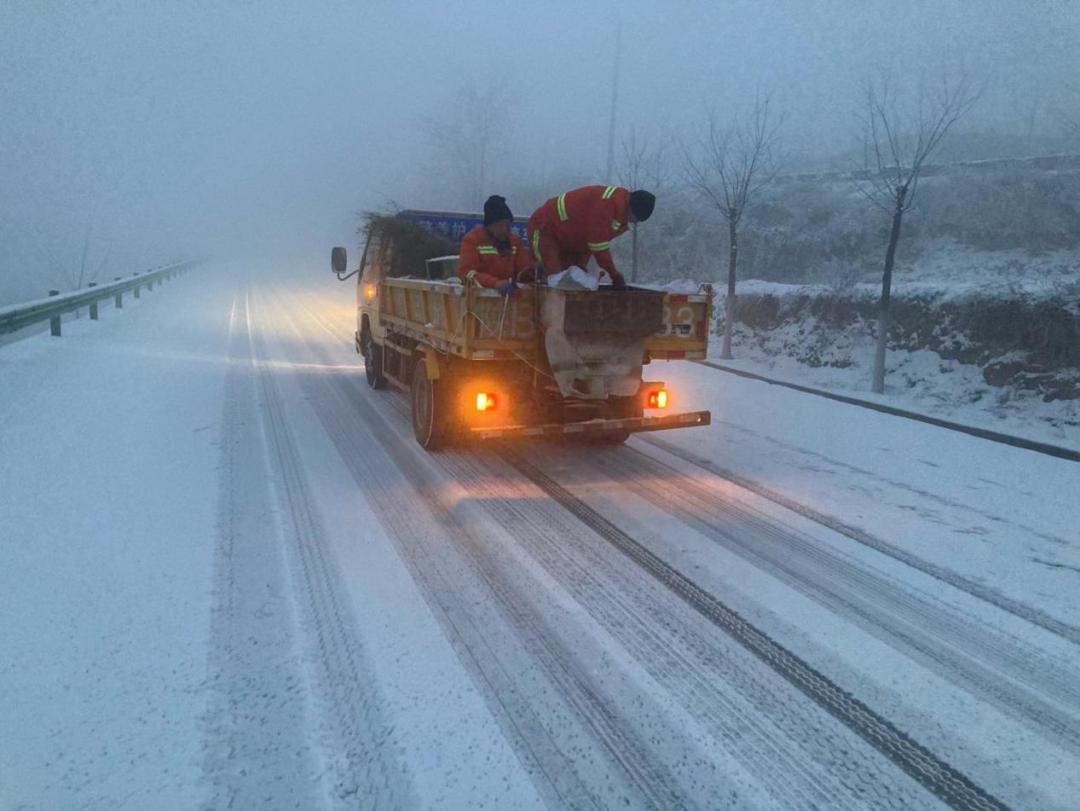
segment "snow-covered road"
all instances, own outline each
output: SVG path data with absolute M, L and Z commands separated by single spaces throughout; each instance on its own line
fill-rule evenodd
M 685 408 L 712 408 L 712 427 L 636 437 L 619 449 L 540 444 L 427 454 L 413 443 L 404 397 L 368 389 L 352 345 L 352 290 L 320 270 L 211 266 L 190 274 L 119 313 L 0 348 L 0 808 L 384 808 L 674 807 L 685 808 L 1071 808 L 1080 794 L 1080 478 L 1078 465 L 684 364 L 657 369 Z

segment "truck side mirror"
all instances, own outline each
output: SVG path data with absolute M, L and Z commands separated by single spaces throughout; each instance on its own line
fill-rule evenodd
M 347 253 L 345 248 L 341 246 L 336 246 L 332 248 L 331 259 L 331 266 L 333 271 L 337 276 L 345 273 L 347 269 Z

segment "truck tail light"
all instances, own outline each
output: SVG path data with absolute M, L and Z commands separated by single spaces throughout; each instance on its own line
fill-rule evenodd
M 495 409 L 497 405 L 497 398 L 495 394 L 487 392 L 477 392 L 475 400 L 476 410 L 481 413 L 491 411 Z
M 657 408 L 662 409 L 668 407 L 668 393 L 666 389 L 659 389 L 649 393 L 647 402 L 649 408 Z

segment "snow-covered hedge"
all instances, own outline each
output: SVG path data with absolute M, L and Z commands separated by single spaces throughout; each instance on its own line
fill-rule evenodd
M 912 290 L 899 289 L 893 298 L 893 319 L 889 339 L 890 349 L 910 352 L 930 351 L 942 360 L 977 366 L 986 384 L 997 387 L 1009 387 L 1037 394 L 1046 401 L 1080 399 L 1080 284 L 1063 291 L 1013 296 L 974 291 L 962 292 L 924 284 Z M 862 360 L 866 341 L 876 334 L 877 291 L 873 285 L 857 285 L 844 292 L 820 286 L 749 282 L 741 286 L 737 299 L 737 324 L 741 341 L 767 354 L 785 356 L 811 367 L 829 366 L 843 368 Z M 718 334 L 723 328 L 724 307 L 716 306 Z

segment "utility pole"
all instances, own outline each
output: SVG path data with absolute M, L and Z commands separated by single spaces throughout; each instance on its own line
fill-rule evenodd
M 621 21 L 617 24 L 615 54 L 613 69 L 611 105 L 610 109 L 607 154 L 607 168 L 605 183 L 610 183 L 614 176 L 614 151 L 618 86 L 621 51 Z

